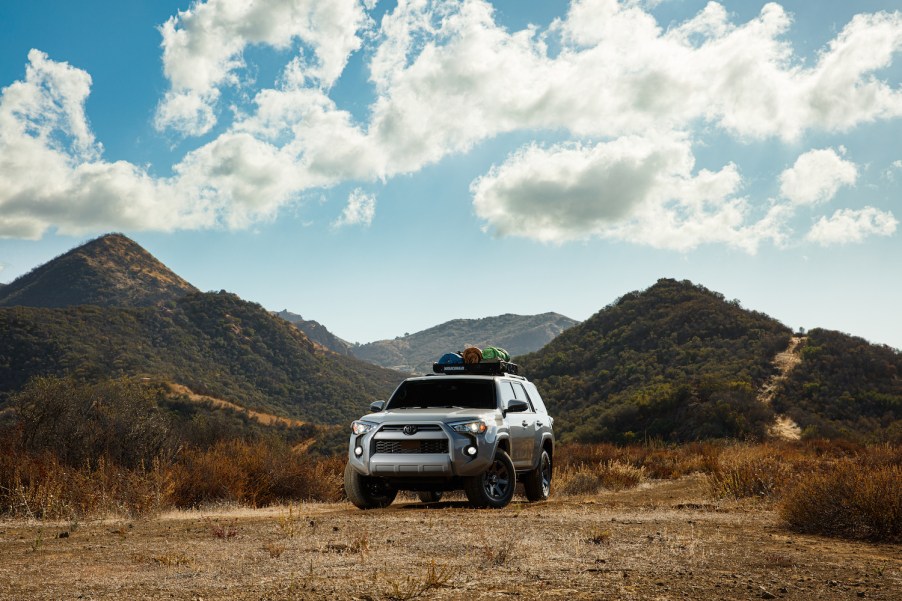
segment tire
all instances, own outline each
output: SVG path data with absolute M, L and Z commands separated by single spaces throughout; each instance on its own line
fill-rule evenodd
M 344 473 L 344 487 L 347 497 L 357 508 L 365 509 L 383 508 L 389 506 L 394 500 L 397 494 L 397 490 L 391 487 L 379 478 L 367 477 L 360 474 L 347 463 Z
M 529 502 L 546 501 L 550 493 L 550 487 L 552 476 L 552 464 L 551 459 L 547 452 L 543 449 L 541 454 L 539 463 L 535 470 L 528 473 L 524 479 L 524 484 L 525 494 Z
M 494 460 L 483 474 L 467 478 L 464 482 L 464 490 L 472 507 L 500 509 L 509 504 L 513 497 L 516 485 L 516 471 L 510 458 L 506 452 L 500 449 L 496 451 Z
M 440 501 L 442 497 L 442 491 L 419 491 L 418 496 L 419 500 L 424 503 L 436 503 Z

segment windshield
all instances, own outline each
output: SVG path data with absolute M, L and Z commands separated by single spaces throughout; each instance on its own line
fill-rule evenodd
M 475 380 L 459 379 L 455 377 L 430 380 L 422 380 L 406 381 L 402 383 L 392 396 L 387 405 L 387 409 L 451 407 L 486 409 L 496 409 L 494 381 L 490 380 Z

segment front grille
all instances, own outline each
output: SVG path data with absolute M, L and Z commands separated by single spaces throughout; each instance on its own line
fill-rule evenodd
M 440 431 L 442 430 L 440 426 L 436 424 L 409 424 L 416 427 L 418 431 Z M 402 432 L 406 424 L 387 424 L 382 427 L 380 431 L 385 431 Z
M 375 440 L 375 453 L 402 454 L 427 454 L 448 453 L 448 440 Z

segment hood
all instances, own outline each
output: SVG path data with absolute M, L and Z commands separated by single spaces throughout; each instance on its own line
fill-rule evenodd
M 360 419 L 380 424 L 389 423 L 432 422 L 434 421 L 448 423 L 452 422 L 465 421 L 469 419 L 484 419 L 491 421 L 500 416 L 498 410 L 486 409 L 460 408 L 440 408 L 412 409 L 400 409 L 368 414 Z

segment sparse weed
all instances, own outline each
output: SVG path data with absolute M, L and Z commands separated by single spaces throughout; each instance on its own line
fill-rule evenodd
M 193 565 L 194 561 L 193 559 L 185 555 L 176 553 L 174 554 L 168 554 L 152 556 L 150 559 L 156 564 L 167 567 L 176 567 Z
M 432 560 L 421 578 L 416 578 L 408 576 L 402 579 L 387 579 L 388 589 L 385 596 L 392 601 L 406 601 L 420 597 L 432 590 L 446 587 L 457 572 L 449 565 L 438 564 Z
M 305 519 L 301 517 L 299 513 L 295 513 L 293 507 L 289 505 L 289 510 L 287 515 L 283 514 L 279 516 L 277 524 L 283 535 L 289 538 L 293 538 L 299 534 L 305 527 Z M 316 522 L 310 522 L 314 524 Z
M 596 526 L 590 529 L 586 532 L 586 536 L 584 540 L 588 543 L 596 545 L 606 545 L 610 544 L 612 534 L 610 530 L 601 528 Z
M 279 558 L 283 554 L 286 549 L 284 545 L 273 543 L 268 543 L 263 546 L 263 550 L 269 554 L 271 558 L 275 559 Z
M 513 541 L 508 540 L 496 545 L 485 545 L 481 548 L 482 562 L 486 567 L 498 567 L 507 563 L 515 554 Z
M 211 535 L 215 538 L 219 539 L 230 540 L 238 536 L 239 532 L 237 525 L 237 519 L 234 519 L 230 522 L 224 524 L 217 520 L 206 519 Z

